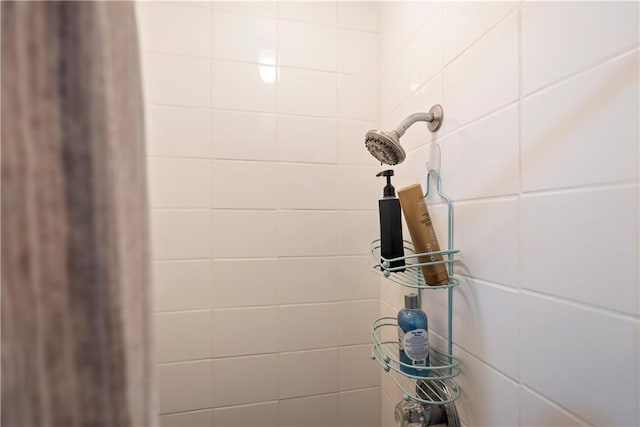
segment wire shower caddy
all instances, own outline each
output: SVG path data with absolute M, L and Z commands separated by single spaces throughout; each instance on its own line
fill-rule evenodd
M 454 402 L 460 396 L 460 389 L 454 378 L 460 373 L 460 361 L 453 356 L 452 321 L 453 288 L 459 285 L 459 280 L 454 277 L 454 265 L 457 260 L 453 257 L 460 251 L 453 249 L 453 205 L 451 199 L 442 192 L 442 180 L 438 169 L 433 169 L 427 165 L 430 173 L 427 174 L 425 200 L 429 195 L 433 178 L 438 196 L 447 204 L 448 233 L 447 249 L 435 252 L 416 253 L 411 242 L 404 241 L 405 256 L 391 259 L 387 259 L 381 256 L 379 238 L 371 243 L 371 253 L 378 263 L 373 268 L 376 273 L 405 287 L 417 290 L 420 306 L 422 301 L 422 291 L 430 291 L 447 290 L 447 351 L 440 350 L 430 347 L 429 351 L 430 367 L 419 367 L 405 364 L 399 360 L 399 350 L 397 336 L 397 319 L 392 317 L 382 317 L 372 322 L 371 333 L 373 344 L 371 358 L 377 361 L 403 393 L 405 400 L 414 400 L 427 404 L 444 404 Z M 449 279 L 447 285 L 430 286 L 424 281 L 421 266 L 445 264 L 448 271 Z M 442 255 L 442 261 L 420 262 L 419 258 L 433 255 Z M 399 267 L 391 267 L 391 262 L 404 259 L 406 265 Z M 418 372 L 420 375 L 411 375 L 400 370 L 404 366 Z M 446 394 L 441 390 L 448 390 Z

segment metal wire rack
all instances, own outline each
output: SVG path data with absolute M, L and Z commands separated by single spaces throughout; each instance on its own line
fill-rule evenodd
M 371 254 L 376 260 L 373 270 L 380 275 L 405 287 L 416 289 L 421 302 L 423 290 L 446 290 L 448 294 L 448 320 L 447 351 L 442 351 L 431 347 L 429 351 L 430 366 L 426 367 L 409 366 L 399 361 L 399 349 L 397 339 L 397 320 L 391 317 L 383 317 L 374 321 L 371 327 L 371 333 L 373 344 L 371 358 L 377 361 L 403 393 L 405 400 L 414 400 L 428 404 L 442 404 L 454 402 L 460 396 L 460 388 L 453 378 L 460 374 L 460 361 L 453 356 L 452 320 L 453 288 L 459 285 L 459 281 L 454 275 L 454 264 L 458 261 L 453 257 L 460 251 L 453 249 L 453 207 L 451 199 L 442 192 L 442 183 L 438 169 L 429 169 L 426 182 L 426 193 L 423 197 L 428 198 L 433 175 L 438 196 L 447 203 L 448 213 L 448 230 L 447 249 L 436 252 L 416 253 L 411 242 L 404 241 L 405 256 L 391 259 L 386 259 L 380 255 L 380 239 L 374 240 L 371 244 Z M 422 265 L 446 264 L 450 280 L 446 285 L 431 286 L 425 282 L 422 273 Z M 419 260 L 435 255 L 442 255 L 443 260 L 423 263 Z M 392 262 L 404 259 L 405 265 L 401 267 L 391 267 Z M 412 375 L 402 371 L 403 365 L 418 373 L 418 375 Z

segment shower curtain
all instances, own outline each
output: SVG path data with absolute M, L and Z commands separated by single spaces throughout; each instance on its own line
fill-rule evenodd
M 154 424 L 150 360 L 147 221 L 141 87 L 134 5 L 127 2 L 2 2 L 1 9 L 1 269 L 1 426 L 145 426 Z

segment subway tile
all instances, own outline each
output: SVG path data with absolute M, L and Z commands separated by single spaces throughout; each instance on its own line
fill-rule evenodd
M 279 358 L 279 398 L 283 399 L 327 393 L 333 393 L 338 391 L 338 349 L 323 349 L 302 352 L 280 353 Z M 301 382 L 301 378 L 306 379 Z
M 157 363 L 177 362 L 200 359 L 211 358 L 211 350 L 210 341 L 212 334 L 212 315 L 210 310 L 196 311 L 169 313 L 162 313 L 154 315 L 155 337 L 155 355 Z
M 277 166 L 277 184 L 272 187 L 272 195 L 277 201 L 278 208 L 285 209 L 335 209 L 337 204 L 337 192 L 339 179 L 336 166 L 330 165 L 290 164 L 283 163 Z
M 333 119 L 313 117 L 292 116 L 280 115 L 278 119 L 278 140 L 277 147 L 279 161 L 321 163 L 328 163 L 335 164 L 337 160 L 337 121 Z
M 196 261 L 157 261 L 152 264 L 152 275 L 154 306 L 154 311 L 160 312 L 165 311 L 190 310 L 207 308 L 211 307 L 212 283 L 212 263 L 208 260 L 200 260 Z
M 211 228 L 209 211 L 181 210 L 159 210 L 155 209 L 151 211 L 151 227 L 152 259 L 157 260 L 209 258 L 211 254 L 211 248 L 209 236 Z
M 275 160 L 277 152 L 277 124 L 276 115 L 250 112 L 220 111 L 213 111 L 212 115 L 213 141 L 213 157 L 221 159 L 254 160 Z
M 278 3 L 278 16 L 282 18 L 299 21 L 316 23 L 320 24 L 335 25 L 337 21 L 337 2 L 330 1 L 326 2 L 303 2 L 287 1 Z
M 278 258 L 278 293 L 279 304 L 294 304 L 338 301 L 338 258 L 331 257 L 329 258 Z
M 378 34 L 359 31 L 340 29 L 338 32 L 338 41 L 337 45 L 338 53 L 338 71 L 342 73 L 369 76 L 377 76 L 379 67 L 378 54 Z
M 530 191 L 638 179 L 638 142 L 639 136 L 637 124 L 639 115 L 638 74 L 638 52 L 592 70 L 582 75 L 526 99 L 522 108 L 522 168 L 523 190 Z
M 146 101 L 155 104 L 196 107 L 210 107 L 210 60 L 206 58 L 173 55 L 158 53 L 143 53 L 142 58 L 143 81 Z
M 276 66 L 276 46 L 277 28 L 276 19 L 264 17 L 240 14 L 218 10 L 214 10 L 212 23 L 212 57 L 218 59 L 243 61 Z
M 211 3 L 214 10 L 222 10 L 235 13 L 239 13 L 253 15 L 273 17 L 277 17 L 277 2 L 265 1 L 214 1 Z
M 328 394 L 324 395 L 279 400 L 280 426 L 302 427 L 312 426 L 319 427 L 338 426 L 338 394 Z
M 279 169 L 275 163 L 269 162 L 255 162 L 216 160 L 213 164 L 213 208 L 218 209 L 276 209 L 278 202 L 277 194 L 275 190 L 277 181 L 276 174 Z
M 278 354 L 267 355 L 214 359 L 213 366 L 214 408 L 260 402 L 278 400 Z
M 216 60 L 212 60 L 212 104 L 214 108 L 268 112 L 276 112 L 276 65 L 253 64 Z
M 156 208 L 211 208 L 211 161 L 203 159 L 155 158 L 148 158 L 147 162 L 149 198 L 151 207 Z
M 639 326 L 637 320 L 619 317 L 524 293 L 522 301 L 521 328 L 521 379 L 524 384 L 595 425 L 639 425 L 637 403 L 640 397 L 638 393 L 638 340 Z M 603 393 L 602 390 L 616 390 L 616 393 Z M 612 363 L 612 352 L 616 354 Z M 552 356 L 554 363 L 548 363 Z
M 638 236 L 638 187 L 596 190 L 527 197 L 523 197 L 520 202 L 520 211 L 522 287 L 632 314 L 638 314 L 638 252 L 637 241 L 629 236 Z M 611 283 L 615 283 L 615 293 L 612 289 Z
M 287 66 L 307 68 L 331 71 L 336 71 L 336 52 L 337 44 L 335 28 L 309 23 L 284 20 L 280 20 L 278 24 L 278 35 L 279 41 L 278 60 L 278 64 L 282 66 Z
M 277 272 L 277 260 L 257 259 L 247 260 L 239 259 L 237 260 L 217 260 L 213 262 L 214 277 L 212 293 L 213 297 L 213 307 L 219 308 L 276 305 L 278 301 Z
M 519 359 L 518 339 L 519 335 L 519 300 L 517 291 L 491 286 L 475 280 L 469 280 L 462 286 L 455 289 L 453 309 L 454 310 L 453 333 L 455 344 L 514 379 L 518 379 Z M 442 324 L 446 324 L 446 310 L 438 319 Z M 440 331 L 446 336 L 444 328 Z M 444 297 L 447 292 L 442 292 Z M 435 319 L 432 315 L 430 319 Z
M 338 303 L 326 303 L 324 304 L 308 304 L 302 305 L 280 306 L 278 322 L 279 351 L 293 351 L 332 347 L 336 347 L 338 343 Z
M 446 185 L 446 191 L 453 200 L 477 199 L 481 198 L 517 194 L 520 190 L 519 157 L 519 124 L 518 106 L 513 106 L 442 138 L 441 146 L 443 151 L 442 170 L 442 178 Z
M 552 403 L 540 397 L 524 387 L 520 387 L 521 425 L 525 427 L 538 427 L 543 426 L 556 427 L 585 426 L 587 425 L 573 417 L 555 403 Z
M 389 130 L 394 129 L 407 117 L 412 114 L 420 112 L 427 112 L 434 104 L 440 104 L 444 106 L 444 111 L 445 117 L 448 113 L 448 107 L 443 101 L 443 83 L 442 74 L 439 74 L 427 83 L 419 88 L 394 111 L 393 119 L 382 125 L 382 130 Z M 419 122 L 410 127 L 406 132 L 402 138 L 401 143 L 406 152 L 410 153 L 414 149 L 422 146 L 436 139 L 442 130 L 432 133 L 426 129 L 426 122 Z M 424 162 L 419 156 L 409 155 L 405 162 L 418 161 L 420 164 L 420 181 L 424 180 Z M 443 125 L 448 121 L 445 118 Z
M 278 317 L 278 309 L 274 307 L 250 307 L 252 308 L 219 309 L 213 310 L 213 356 L 217 358 L 258 354 L 273 353 L 278 352 L 278 337 L 277 333 Z
M 396 61 L 386 63 L 385 72 L 394 82 L 392 98 L 396 103 L 406 99 L 414 93 L 425 83 L 433 78 L 442 68 L 442 41 L 441 20 L 439 15 L 435 15 L 427 20 L 412 37 Z M 420 111 L 426 110 L 429 106 L 421 106 Z
M 461 261 L 455 268 L 464 274 L 488 281 L 514 287 L 519 287 L 519 243 L 518 202 L 514 199 L 506 200 L 481 202 L 465 204 L 455 206 L 455 249 L 462 251 L 455 257 Z M 442 247 L 446 246 L 447 233 L 438 233 Z M 523 257 L 530 256 L 523 253 Z M 444 222 L 443 227 L 448 226 Z
M 347 211 L 339 213 L 339 220 L 338 229 L 339 233 L 338 242 L 338 253 L 341 255 L 362 255 L 370 253 L 370 243 L 379 236 L 379 216 L 378 212 L 372 210 L 370 211 Z
M 548 3 L 528 2 L 523 5 L 522 35 L 523 57 L 523 89 L 526 94 L 574 73 L 585 69 L 601 61 L 636 47 L 638 43 L 638 4 L 634 2 L 605 3 L 601 2 L 568 2 Z
M 175 414 L 161 415 L 159 418 L 159 423 L 161 427 L 210 427 L 213 423 L 213 410 L 199 410 L 201 411 L 184 412 Z
M 379 317 L 379 301 L 375 300 L 359 300 L 357 301 L 341 301 L 339 304 L 339 343 L 341 346 L 346 345 L 352 345 L 370 343 L 371 339 L 371 323 Z
M 234 210 L 214 210 L 213 215 L 213 258 L 268 258 L 276 256 L 277 218 L 277 211 L 261 210 L 244 211 Z
M 396 58 L 419 28 L 429 19 L 440 20 L 441 6 L 438 2 L 400 2 L 399 6 L 392 12 L 387 22 L 381 32 L 382 40 L 381 59 L 382 63 L 387 63 Z
M 337 77 L 335 73 L 321 71 L 294 69 L 281 67 L 279 71 L 278 98 L 278 109 L 279 113 L 327 117 L 335 117 L 337 110 Z
M 373 210 L 378 208 L 377 200 L 381 199 L 383 195 L 383 189 L 386 184 L 384 177 L 375 177 L 382 167 L 368 166 L 352 166 L 340 165 L 337 170 L 338 182 L 338 205 L 339 209 L 350 210 Z
M 151 156 L 162 156 L 207 158 L 211 157 L 211 118 L 208 110 L 150 105 L 146 107 L 147 117 L 147 154 Z
M 373 272 L 372 267 L 377 263 L 370 255 L 365 256 L 342 256 L 338 258 L 338 276 L 339 294 L 340 300 L 368 299 L 380 298 L 379 276 Z
M 291 256 L 324 256 L 337 254 L 337 212 L 301 211 L 278 211 L 278 255 L 282 257 Z
M 456 378 L 462 394 L 456 403 L 461 419 L 469 426 L 515 426 L 519 424 L 518 389 L 518 384 L 482 362 L 468 353 L 454 349 L 454 354 L 461 359 L 461 375 Z
M 357 346 L 339 347 L 339 389 L 342 391 L 372 387 L 380 386 L 380 365 L 375 361 L 371 360 L 371 344 Z
M 444 92 L 445 120 L 443 124 L 443 131 L 450 131 L 498 109 L 518 99 L 519 94 L 518 63 L 518 14 L 514 13 L 453 62 L 444 70 Z
M 246 427 L 250 426 L 271 427 L 278 427 L 278 402 L 273 402 L 269 402 L 221 408 L 217 408 L 213 410 L 213 425 L 227 427 Z
M 211 31 L 210 12 L 202 9 L 196 9 L 176 3 L 160 2 L 140 2 L 136 5 L 139 28 L 140 46 L 143 51 L 148 51 L 189 55 L 209 56 L 211 49 L 210 35 Z
M 446 2 L 443 6 L 443 39 L 444 59 L 445 65 L 482 37 L 487 32 L 519 6 L 518 1 L 501 1 L 499 2 Z
M 339 120 L 337 137 L 338 143 L 338 163 L 341 165 L 349 164 L 373 166 L 379 163 L 368 151 L 364 145 L 365 135 L 368 130 L 378 128 L 378 124 L 374 121 L 344 120 Z
M 364 2 L 338 2 L 338 24 L 340 27 L 364 31 L 377 32 L 379 24 L 379 4 L 376 2 L 366 1 Z
M 210 360 L 179 363 L 158 366 L 157 370 L 159 405 L 159 414 L 163 414 L 211 408 L 212 402 L 212 368 Z
M 390 399 L 383 391 L 381 394 L 381 406 L 380 411 L 381 415 L 381 427 L 396 427 L 397 425 L 395 421 L 394 414 L 395 406 L 398 401 Z M 399 398 L 402 399 L 402 397 Z
M 371 410 L 380 408 L 380 402 L 381 398 L 380 389 L 376 387 L 371 389 L 341 392 L 339 395 L 339 425 L 342 427 L 368 427 L 380 425 L 381 421 L 381 414 L 379 410 Z
M 338 96 L 338 116 L 342 119 L 351 119 L 373 121 L 378 120 L 379 105 L 378 86 L 378 81 L 376 78 L 361 76 L 339 75 L 338 80 L 338 85 L 339 89 Z

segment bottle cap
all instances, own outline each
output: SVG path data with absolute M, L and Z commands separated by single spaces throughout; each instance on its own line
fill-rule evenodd
M 418 295 L 415 293 L 410 293 L 404 296 L 405 304 L 405 308 L 410 309 L 417 309 L 419 308 L 418 299 Z
M 386 185 L 383 190 L 383 197 L 386 198 L 395 198 L 395 189 L 391 183 L 391 176 L 394 176 L 394 171 L 391 169 L 387 170 L 382 171 L 375 176 L 379 177 L 382 176 L 386 177 L 387 182 Z

